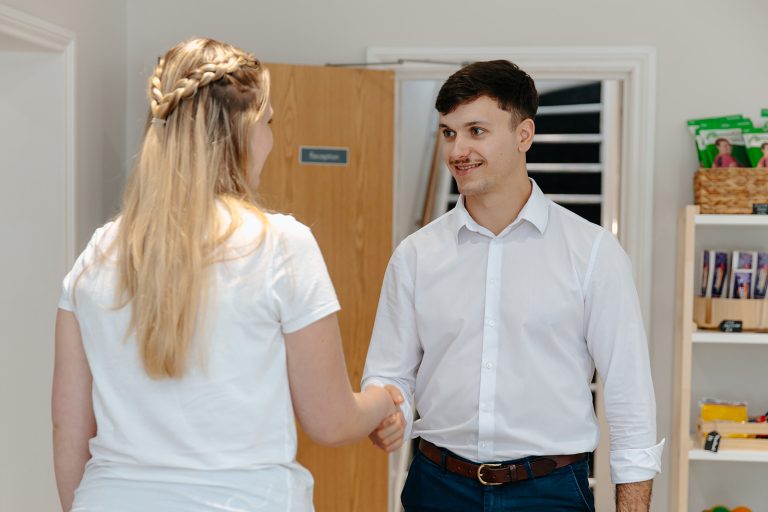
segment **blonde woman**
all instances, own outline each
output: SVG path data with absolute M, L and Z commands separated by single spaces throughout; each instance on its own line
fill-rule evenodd
M 321 254 L 309 229 L 289 216 L 263 212 L 252 196 L 263 164 L 272 147 L 269 75 L 256 57 L 210 38 L 182 42 L 160 59 L 149 84 L 150 113 L 143 141 L 118 217 L 98 230 L 65 279 L 57 318 L 53 402 L 54 459 L 62 510 L 126 512 L 225 511 L 306 511 L 312 509 L 312 476 L 295 461 L 296 445 L 295 414 L 310 437 L 321 444 L 339 445 L 363 438 L 383 421 L 394 421 L 398 410 L 389 391 L 378 387 L 354 394 L 348 382 L 335 312 L 340 309 Z

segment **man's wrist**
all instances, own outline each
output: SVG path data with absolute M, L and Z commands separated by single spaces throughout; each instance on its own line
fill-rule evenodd
M 653 480 L 647 480 L 645 481 L 617 484 L 616 487 L 616 512 L 649 512 L 650 506 Z

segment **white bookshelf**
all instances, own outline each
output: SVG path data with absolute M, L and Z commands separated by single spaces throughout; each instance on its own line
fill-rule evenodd
M 693 440 L 696 423 L 695 402 L 705 396 L 719 396 L 741 400 L 741 396 L 759 396 L 765 381 L 761 380 L 761 361 L 768 358 L 768 333 L 743 332 L 739 333 L 699 330 L 693 320 L 694 295 L 699 288 L 695 285 L 700 264 L 697 256 L 704 244 L 721 243 L 759 248 L 765 243 L 767 233 L 751 228 L 768 228 L 768 215 L 722 215 L 700 214 L 698 206 L 688 206 L 682 212 L 678 223 L 677 312 L 674 377 L 674 439 L 672 455 L 672 485 L 669 510 L 680 512 L 700 510 L 701 502 L 711 500 L 752 500 L 752 506 L 758 506 L 759 489 L 740 487 L 739 477 L 728 478 L 732 470 L 740 474 L 748 469 L 737 467 L 718 471 L 705 465 L 715 462 L 744 463 L 768 463 L 768 451 L 746 450 L 723 450 L 712 452 L 699 448 Z M 693 463 L 696 463 L 695 484 L 691 484 Z M 718 485 L 713 484 L 712 478 L 718 478 Z
M 696 214 L 694 220 L 695 225 L 700 226 L 757 226 L 768 227 L 768 215 L 728 215 L 706 214 Z
M 732 462 L 745 462 L 768 463 L 768 451 L 729 450 L 714 452 L 701 449 L 693 449 L 689 451 L 688 457 L 690 461 L 709 461 Z
M 694 331 L 692 335 L 692 343 L 704 343 L 729 345 L 750 344 L 759 345 L 768 344 L 768 333 L 755 333 L 751 332 L 735 333 L 728 333 L 716 331 Z

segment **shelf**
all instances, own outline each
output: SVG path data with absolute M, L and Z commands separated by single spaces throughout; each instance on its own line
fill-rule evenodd
M 561 204 L 602 204 L 602 195 L 596 194 L 592 195 L 588 194 L 545 194 L 546 197 L 555 202 Z
M 729 215 L 707 214 L 699 214 L 695 216 L 695 224 L 698 226 L 763 226 L 768 227 L 768 215 L 752 215 L 748 214 L 742 215 Z
M 604 137 L 600 134 L 538 134 L 534 136 L 534 143 L 601 143 Z
M 718 344 L 764 344 L 768 345 L 768 333 L 727 333 L 716 331 L 694 331 L 692 335 L 692 341 L 695 343 Z
M 701 449 L 693 449 L 689 451 L 689 460 L 694 461 L 711 461 L 734 462 L 763 462 L 768 463 L 768 450 L 764 451 L 756 451 L 726 450 L 718 452 L 712 452 Z
M 530 172 L 565 173 L 601 173 L 603 168 L 602 164 L 596 163 L 579 164 L 557 163 L 527 163 L 527 170 Z
M 594 103 L 592 104 L 578 104 L 568 105 L 542 106 L 538 107 L 536 114 L 537 116 L 546 115 L 578 114 L 587 113 L 598 113 L 602 112 L 602 103 Z

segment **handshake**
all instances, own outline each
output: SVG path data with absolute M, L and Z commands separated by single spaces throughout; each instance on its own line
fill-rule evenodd
M 379 424 L 374 431 L 369 434 L 369 439 L 378 447 L 387 452 L 393 452 L 402 446 L 406 423 L 404 416 L 399 406 L 404 400 L 398 388 L 392 385 L 387 385 L 383 387 L 389 394 L 392 400 L 392 410 Z

